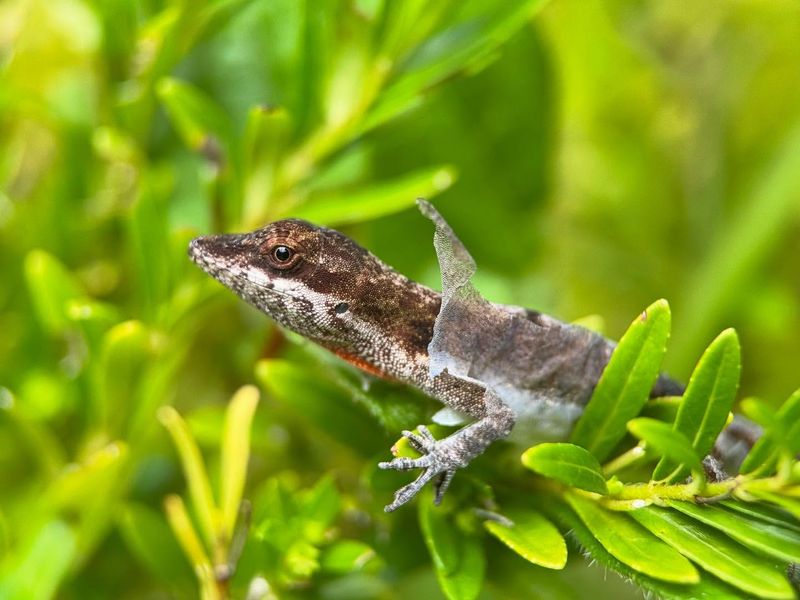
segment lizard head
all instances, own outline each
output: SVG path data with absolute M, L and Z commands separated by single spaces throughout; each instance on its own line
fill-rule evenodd
M 276 221 L 251 233 L 205 236 L 192 240 L 188 253 L 195 263 L 242 298 L 270 316 L 281 325 L 333 350 L 347 352 L 378 331 L 384 331 L 403 313 L 416 305 L 408 297 L 417 287 L 342 233 L 295 219 Z

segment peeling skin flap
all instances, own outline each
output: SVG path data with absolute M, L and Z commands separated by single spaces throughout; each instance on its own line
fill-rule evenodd
M 418 205 L 422 213 L 435 224 L 434 244 L 440 267 L 442 283 L 442 304 L 434 326 L 434 335 L 428 347 L 430 362 L 430 373 L 433 378 L 446 368 L 450 374 L 464 378 L 474 376 L 479 363 L 485 364 L 502 349 L 502 338 L 499 344 L 497 332 L 503 330 L 507 323 L 486 322 L 488 315 L 498 315 L 469 281 L 476 270 L 475 261 L 444 219 L 432 205 L 419 198 Z
M 432 417 L 432 421 L 438 425 L 447 426 L 458 426 L 463 425 L 471 421 L 471 420 L 468 416 L 449 407 L 445 407 L 435 413 Z

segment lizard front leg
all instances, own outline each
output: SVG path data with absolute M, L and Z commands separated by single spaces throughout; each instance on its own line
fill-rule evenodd
M 435 503 L 439 504 L 457 469 L 464 467 L 474 458 L 481 454 L 493 441 L 508 436 L 514 424 L 514 413 L 490 388 L 484 390 L 483 401 L 485 412 L 483 417 L 442 440 L 436 440 L 424 425 L 418 427 L 419 435 L 409 431 L 402 432 L 414 449 L 424 455 L 418 458 L 396 458 L 391 461 L 378 463 L 381 469 L 408 470 L 418 468 L 424 469 L 417 479 L 397 491 L 393 502 L 385 507 L 386 512 L 393 511 L 410 500 L 431 480 L 436 478 Z

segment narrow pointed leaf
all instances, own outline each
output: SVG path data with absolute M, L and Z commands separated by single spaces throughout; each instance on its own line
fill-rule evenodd
M 800 562 L 800 534 L 796 531 L 775 525 L 746 519 L 740 515 L 717 506 L 701 506 L 688 502 L 666 501 L 669 506 L 697 520 L 723 532 L 748 547 L 770 556 L 789 562 Z
M 674 600 L 705 600 L 732 599 L 750 600 L 749 596 L 711 576 L 706 573 L 700 573 L 698 582 L 693 584 L 671 583 L 650 577 L 632 568 L 611 555 L 601 543 L 597 541 L 591 532 L 576 514 L 558 500 L 554 498 L 546 504 L 542 505 L 543 510 L 563 529 L 570 531 L 571 535 L 589 555 L 594 560 L 603 566 L 634 582 L 643 589 L 653 593 L 659 598 Z
M 419 96 L 435 85 L 470 67 L 476 71 L 487 64 L 487 58 L 493 55 L 501 44 L 527 23 L 535 10 L 544 3 L 539 0 L 514 0 L 494 5 L 495 9 L 466 22 L 458 23 L 427 40 L 415 53 L 370 112 L 362 129 L 365 131 L 383 123 L 415 105 Z
M 625 435 L 627 422 L 638 415 L 648 398 L 659 372 L 670 330 L 670 311 L 666 300 L 659 300 L 646 309 L 630 326 L 620 341 L 603 373 L 585 410 L 575 427 L 570 441 L 587 449 L 600 461 L 607 459 L 613 449 Z
M 769 559 L 757 555 L 742 546 L 724 534 L 697 522 L 676 511 L 651 506 L 628 513 L 649 530 L 703 568 L 728 583 L 758 597 L 791 600 L 793 594 L 779 564 Z
M 158 410 L 159 419 L 168 430 L 178 452 L 189 489 L 189 494 L 203 534 L 210 548 L 217 543 L 216 508 L 205 466 L 200 451 L 185 422 L 177 411 L 173 407 L 165 406 Z M 177 507 L 177 502 L 180 498 L 173 500 L 173 508 Z M 179 504 L 183 505 L 182 499 Z
M 292 211 L 292 215 L 317 223 L 328 225 L 341 225 L 364 221 L 395 213 L 414 205 L 417 198 L 434 196 L 449 188 L 455 180 L 455 171 L 449 166 L 440 166 L 432 169 L 424 169 L 396 179 L 353 191 L 329 192 L 312 198 L 307 202 Z
M 543 443 L 532 447 L 525 451 L 521 458 L 523 465 L 540 474 L 557 480 L 567 485 L 588 491 L 603 494 L 607 492 L 605 479 L 602 474 L 602 467 L 594 456 L 582 447 L 566 443 Z
M 198 89 L 190 84 L 171 78 L 165 78 L 158 81 L 157 92 L 167 111 L 176 129 L 188 147 L 194 150 L 200 150 L 208 146 L 212 139 L 229 147 L 232 140 L 232 127 L 230 121 L 220 107 Z
M 792 498 L 775 493 L 755 489 L 753 490 L 748 490 L 749 493 L 758 498 L 776 505 L 793 515 L 796 519 L 800 520 L 800 499 Z
M 61 520 L 53 520 L 34 529 L 18 550 L 10 555 L 10 567 L 8 572 L 2 572 L 0 579 L 0 598 L 6 599 L 45 600 L 56 597 L 60 584 L 68 576 L 71 563 L 77 557 L 77 545 L 75 533 L 71 527 Z
M 787 399 L 778 411 L 774 419 L 769 419 L 773 423 L 759 422 L 765 429 L 764 433 L 749 452 L 742 464 L 740 471 L 744 473 L 757 473 L 763 475 L 774 469 L 781 447 L 793 449 L 792 443 L 798 443 L 797 439 L 792 439 L 786 432 L 780 430 L 791 424 L 800 423 L 800 390 L 797 390 Z M 743 411 L 749 404 L 754 410 L 752 398 L 743 403 Z M 748 416 L 755 418 L 751 411 L 747 411 Z
M 221 453 L 221 505 L 223 530 L 228 536 L 232 536 L 239 512 L 245 482 L 250 450 L 250 436 L 252 420 L 259 400 L 259 390 L 254 386 L 244 386 L 238 390 L 232 399 L 226 413 Z
M 800 522 L 793 520 L 790 514 L 782 510 L 763 503 L 743 502 L 732 500 L 720 502 L 720 505 L 730 510 L 738 513 L 751 520 L 757 520 L 769 524 L 776 525 L 780 527 L 792 529 L 800 534 Z
M 635 419 L 628 423 L 628 429 L 636 436 L 644 441 L 663 456 L 669 459 L 677 466 L 681 464 L 686 465 L 694 474 L 702 474 L 703 470 L 700 458 L 694 450 L 689 440 L 681 433 L 675 430 L 666 423 L 645 417 Z
M 38 318 L 44 327 L 51 332 L 60 332 L 67 328 L 71 321 L 67 312 L 69 303 L 84 296 L 83 292 L 71 273 L 53 256 L 42 250 L 33 250 L 26 255 L 24 267 L 27 286 Z
M 529 509 L 523 510 L 504 511 L 513 524 L 509 525 L 493 520 L 484 520 L 484 526 L 488 532 L 526 560 L 532 563 L 551 569 L 563 569 L 567 560 L 567 548 L 565 540 L 556 527 L 540 513 Z
M 709 453 L 718 435 L 724 426 L 737 392 L 741 366 L 739 341 L 734 329 L 726 329 L 709 346 L 701 358 L 691 377 L 672 428 L 689 439 L 698 456 L 703 456 Z M 675 470 L 678 466 L 673 458 L 664 456 L 653 473 L 653 479 L 662 479 L 673 473 L 671 480 L 675 481 L 684 478 L 686 474 L 685 470 Z
M 699 581 L 699 574 L 689 561 L 678 552 L 631 519 L 627 513 L 610 511 L 591 500 L 570 492 L 566 497 L 570 505 L 593 535 L 611 555 L 632 568 L 653 578 L 676 583 L 695 583 Z

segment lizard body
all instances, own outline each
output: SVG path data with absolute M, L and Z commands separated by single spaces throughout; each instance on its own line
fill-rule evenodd
M 614 343 L 599 334 L 526 309 L 487 302 L 470 284 L 476 263 L 441 216 L 428 202 L 419 201 L 420 208 L 436 225 L 434 240 L 442 274 L 442 294 L 402 276 L 342 233 L 295 219 L 279 221 L 250 233 L 200 237 L 190 243 L 190 256 L 205 271 L 284 326 L 317 343 L 367 372 L 414 386 L 472 422 L 442 440 L 435 440 L 423 425 L 418 433 L 402 432 L 414 448 L 423 454 L 419 459 L 399 458 L 380 464 L 383 469 L 425 469 L 418 479 L 400 489 L 386 511 L 393 510 L 408 501 L 432 478 L 436 483 L 436 500 L 438 504 L 457 469 L 465 466 L 496 440 L 515 434 L 531 444 L 537 441 L 565 439 L 585 406 L 614 348 Z M 683 388 L 662 376 L 653 390 L 653 396 L 681 393 Z

